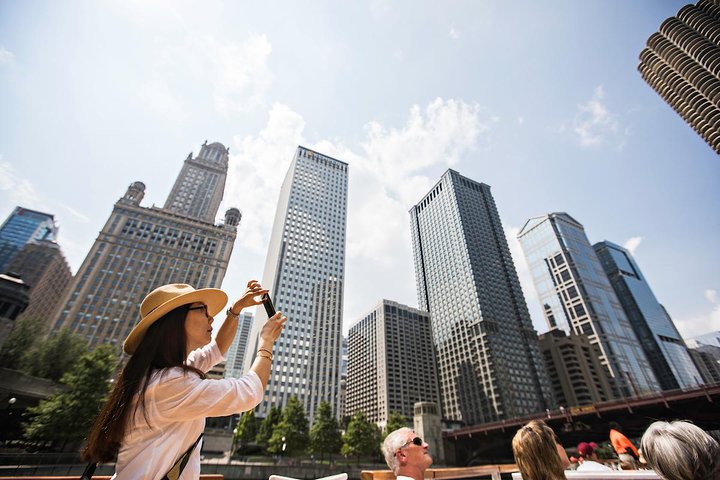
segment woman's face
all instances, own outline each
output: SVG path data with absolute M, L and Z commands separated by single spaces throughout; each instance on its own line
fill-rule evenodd
M 186 317 L 184 326 L 185 330 L 187 345 L 187 353 L 191 352 L 208 344 L 212 338 L 212 326 L 213 318 L 207 314 L 207 308 L 205 304 L 198 302 L 191 304 Z

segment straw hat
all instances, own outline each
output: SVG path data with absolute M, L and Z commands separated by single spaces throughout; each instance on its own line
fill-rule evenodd
M 224 308 L 228 301 L 228 296 L 221 290 L 212 288 L 196 289 L 186 284 L 169 284 L 157 288 L 148 294 L 143 301 L 140 308 L 140 321 L 133 329 L 125 340 L 123 348 L 126 353 L 133 354 L 142 340 L 147 329 L 156 321 L 179 306 L 200 302 L 207 305 L 208 314 L 214 316 Z

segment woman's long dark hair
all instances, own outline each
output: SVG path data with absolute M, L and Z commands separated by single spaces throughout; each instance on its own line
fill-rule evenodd
M 107 462 L 114 460 L 118 452 L 130 419 L 137 409 L 142 404 L 145 420 L 150 425 L 145 408 L 145 393 L 152 374 L 157 370 L 173 367 L 180 367 L 187 372 L 193 372 L 205 378 L 204 372 L 184 364 L 186 357 L 186 338 L 184 324 L 190 305 L 183 305 L 167 313 L 149 327 L 140 343 L 119 376 L 108 399 L 95 421 L 88 435 L 88 442 L 83 454 L 86 461 Z M 140 394 L 134 410 L 131 408 L 136 394 Z

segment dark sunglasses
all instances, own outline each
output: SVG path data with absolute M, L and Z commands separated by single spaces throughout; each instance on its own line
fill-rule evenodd
M 401 446 L 398 450 L 399 451 L 401 450 L 412 443 L 418 446 L 422 446 L 423 444 L 423 440 L 419 437 L 415 436 L 412 440 L 410 440 Z
M 207 309 L 207 305 L 204 305 L 200 306 L 192 307 L 188 308 L 189 312 L 191 310 L 203 310 L 206 316 L 206 317 L 210 317 L 210 316 Z

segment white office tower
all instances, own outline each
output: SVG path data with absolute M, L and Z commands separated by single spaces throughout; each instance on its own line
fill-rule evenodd
M 298 147 L 281 188 L 263 276 L 263 286 L 270 289 L 276 308 L 288 317 L 288 322 L 274 349 L 273 369 L 263 400 L 256 410 L 258 416 L 265 416 L 271 406 L 285 406 L 291 395 L 296 395 L 304 405 L 310 422 L 320 401 L 327 401 L 338 416 L 340 391 L 342 328 L 348 172 L 348 164 L 302 147 Z M 249 368 L 257 351 L 257 336 L 267 317 L 263 307 L 258 307 L 246 355 L 245 370 Z
M 239 318 L 236 334 L 230 346 L 226 355 L 225 378 L 233 377 L 238 378 L 247 372 L 243 369 L 246 353 L 246 349 L 250 336 L 250 332 L 253 321 L 253 315 L 248 312 L 242 312 Z

